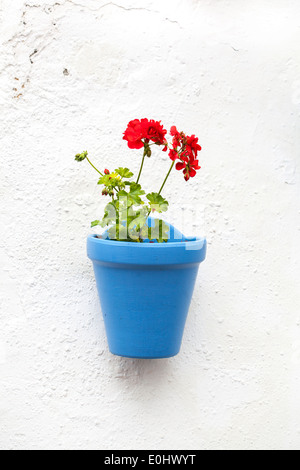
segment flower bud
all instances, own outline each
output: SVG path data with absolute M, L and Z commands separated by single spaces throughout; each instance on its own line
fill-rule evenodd
M 80 162 L 86 159 L 88 155 L 88 152 L 86 151 L 84 152 L 76 155 L 75 158 L 76 161 Z
M 104 172 L 105 175 L 109 175 L 110 173 L 111 172 L 107 169 L 105 169 Z
M 148 143 L 146 143 L 145 146 L 144 151 L 144 155 L 148 157 L 151 157 L 152 153 L 151 149 Z

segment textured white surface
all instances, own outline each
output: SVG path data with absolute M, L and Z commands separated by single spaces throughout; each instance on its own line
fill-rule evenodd
M 300 398 L 299 225 L 300 5 L 298 0 L 223 0 L 130 0 L 111 2 L 103 0 L 0 0 L 0 101 L 1 105 L 0 238 L 1 275 L 0 280 L 1 331 L 0 336 L 0 447 L 4 449 L 102 449 L 295 449 L 300 449 Z M 84 252 L 90 221 L 100 216 L 104 202 L 96 185 L 97 177 L 87 165 L 74 163 L 74 154 L 87 148 L 100 167 L 112 168 L 116 162 L 138 170 L 140 155 L 127 149 L 120 136 L 129 120 L 138 117 L 152 117 L 199 135 L 203 149 L 200 176 L 186 185 L 178 171 L 164 193 L 178 206 L 188 204 L 199 212 L 196 218 L 189 209 L 185 231 L 208 235 L 208 260 L 201 266 L 180 355 L 170 360 L 154 361 L 128 360 L 109 355 L 91 265 Z M 160 167 L 157 153 L 147 164 L 142 183 L 154 191 L 169 163 L 166 158 Z M 178 225 L 182 215 L 171 212 L 171 220 Z

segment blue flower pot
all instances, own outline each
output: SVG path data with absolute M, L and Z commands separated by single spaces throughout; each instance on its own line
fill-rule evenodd
M 109 347 L 112 354 L 126 357 L 152 359 L 157 358 L 167 358 L 177 355 L 180 349 L 186 320 L 200 263 L 206 258 L 206 240 L 193 238 L 176 241 L 174 237 L 166 243 L 140 243 L 120 242 L 102 238 L 92 235 L 88 237 L 87 246 L 88 257 L 93 261 L 95 275 L 104 318 Z

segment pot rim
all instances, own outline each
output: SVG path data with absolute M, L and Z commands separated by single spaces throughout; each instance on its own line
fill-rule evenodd
M 111 240 L 109 239 L 97 238 L 101 235 L 95 234 L 91 234 L 88 236 L 88 240 L 98 243 L 111 246 L 122 247 L 127 247 L 141 249 L 161 249 L 163 248 L 168 249 L 181 248 L 185 247 L 186 250 L 198 250 L 202 249 L 207 242 L 205 237 L 186 237 L 182 240 L 177 242 L 173 241 L 164 243 L 152 243 L 148 242 L 140 243 L 121 241 Z
M 87 243 L 87 252 L 88 256 L 93 262 L 108 263 L 123 265 L 148 266 L 160 266 L 175 265 L 198 264 L 205 260 L 206 257 L 207 243 L 205 238 L 196 238 L 191 241 L 163 243 L 140 243 L 124 242 L 97 238 L 97 235 L 93 234 L 88 236 Z

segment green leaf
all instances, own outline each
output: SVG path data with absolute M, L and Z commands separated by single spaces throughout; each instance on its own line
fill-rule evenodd
M 96 220 L 92 222 L 91 225 L 92 228 L 96 226 L 101 225 L 101 222 L 98 220 Z
M 160 237 L 158 240 L 158 242 L 167 242 L 169 239 L 170 230 L 170 226 L 167 224 L 162 220 L 159 221 L 160 231 Z
M 143 204 L 143 202 L 140 196 L 145 194 L 145 191 L 141 189 L 141 185 L 136 183 L 132 183 L 130 186 L 130 190 L 129 195 L 130 200 L 134 202 L 134 204 L 141 205 L 139 204 Z
M 166 212 L 168 209 L 169 204 L 167 200 L 157 193 L 151 192 L 153 193 L 150 193 L 146 196 L 149 201 L 150 202 L 152 211 L 156 211 L 160 213 L 162 212 Z
M 124 241 L 128 239 L 127 227 L 123 225 L 120 223 L 118 226 L 118 239 Z
M 110 181 L 111 179 L 110 175 L 105 175 L 101 177 L 98 182 L 99 185 L 104 184 L 105 186 L 109 186 L 110 185 Z
M 115 173 L 116 173 L 123 178 L 129 179 L 130 178 L 134 175 L 133 174 L 128 168 L 123 168 L 121 167 L 117 169 L 116 168 Z
M 137 211 L 128 226 L 128 233 L 129 237 L 133 240 L 137 240 L 141 238 L 147 238 L 148 229 L 147 220 L 149 213 L 148 208 L 144 207 L 140 209 L 142 210 Z
M 104 217 L 100 223 L 101 226 L 104 227 L 108 226 L 114 223 L 116 223 L 117 215 L 117 213 L 115 205 L 111 202 L 106 206 L 105 211 Z
M 123 198 L 128 196 L 128 193 L 124 190 L 122 190 L 118 192 L 118 198 L 121 198 L 119 197 Z
M 88 152 L 86 151 L 82 152 L 81 154 L 77 154 L 75 157 L 75 160 L 79 162 L 83 161 L 84 160 L 85 160 L 88 155 Z
M 167 242 L 169 238 L 170 228 L 168 224 L 162 220 L 156 218 L 154 227 L 149 227 L 148 234 L 149 241 L 150 240 L 155 240 L 159 243 Z
M 129 207 L 133 205 L 143 205 L 144 203 L 140 196 L 144 195 L 145 193 L 146 192 L 141 189 L 141 185 L 137 184 L 133 181 L 130 185 L 130 189 L 129 192 L 122 190 L 118 192 L 118 199 L 123 198 L 127 198 L 127 206 Z
M 108 190 L 113 190 L 116 188 L 121 189 L 125 188 L 125 183 L 123 182 L 121 177 L 115 172 L 112 173 L 108 175 L 104 175 L 99 179 L 98 184 L 101 185 L 103 184 Z
M 115 240 L 117 239 L 116 232 L 116 225 L 113 225 L 113 226 L 109 228 L 108 233 L 110 241 L 111 240 Z
M 127 211 L 127 209 L 133 205 L 135 203 L 129 198 L 129 194 L 128 192 L 124 190 L 120 190 L 117 194 L 118 201 L 119 207 L 122 212 Z
M 134 223 L 136 227 L 137 230 L 141 230 L 144 226 L 145 225 L 149 215 L 147 209 L 142 209 L 141 211 L 137 212 L 137 216 L 132 223 Z

